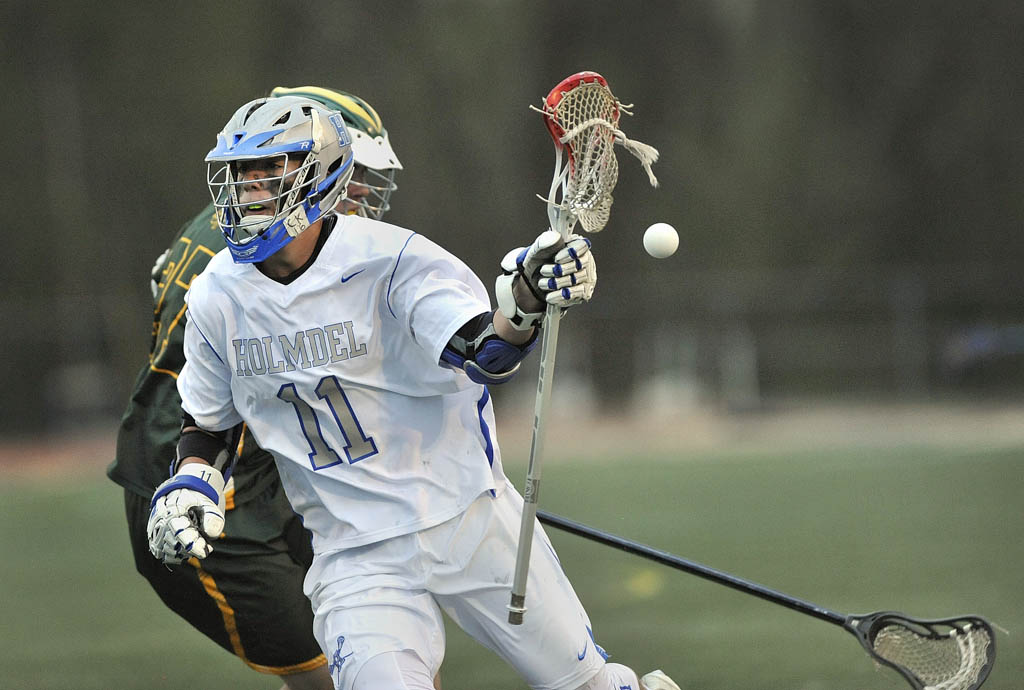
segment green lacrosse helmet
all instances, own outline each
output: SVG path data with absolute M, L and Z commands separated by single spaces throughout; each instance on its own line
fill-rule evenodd
M 363 185 L 370 193 L 360 198 L 350 198 L 349 201 L 359 206 L 359 214 L 379 220 L 390 207 L 390 196 L 398 188 L 394 181 L 395 172 L 403 168 L 392 147 L 378 112 L 363 99 L 350 93 L 313 86 L 295 87 L 275 87 L 271 92 L 270 97 L 296 96 L 312 99 L 341 114 L 352 138 L 352 149 L 356 164 L 366 169 L 365 179 L 360 181 L 358 171 L 350 185 Z

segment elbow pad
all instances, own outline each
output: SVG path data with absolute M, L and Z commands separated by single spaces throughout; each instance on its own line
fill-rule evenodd
M 532 338 L 521 346 L 514 345 L 500 338 L 495 332 L 493 324 L 493 312 L 480 315 L 463 326 L 449 342 L 443 351 L 441 357 L 442 361 L 465 372 L 473 382 L 481 384 L 501 384 L 509 380 L 517 373 L 522 359 L 536 346 L 539 333 L 535 332 Z

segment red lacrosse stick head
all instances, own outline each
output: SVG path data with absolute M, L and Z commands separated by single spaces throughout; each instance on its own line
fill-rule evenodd
M 555 111 L 564 94 L 582 84 L 596 82 L 609 89 L 607 82 L 603 76 L 596 72 L 590 71 L 582 71 L 565 78 L 551 90 L 544 100 L 546 116 L 545 123 L 554 141 L 556 147 L 561 148 L 565 145 L 560 140 L 565 135 L 565 131 L 559 122 L 554 118 Z M 618 109 L 616 105 L 616 115 L 618 115 Z

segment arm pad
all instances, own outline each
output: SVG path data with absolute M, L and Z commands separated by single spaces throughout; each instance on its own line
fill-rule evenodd
M 235 460 L 235 453 L 244 427 L 241 423 L 224 431 L 212 432 L 200 429 L 190 414 L 183 412 L 183 430 L 178 440 L 176 457 L 171 467 L 171 475 L 176 472 L 182 460 L 188 457 L 199 457 L 223 474 L 225 479 L 229 477 Z
M 450 341 L 442 352 L 441 361 L 462 370 L 476 383 L 485 384 L 499 384 L 508 381 L 517 373 L 521 361 L 536 345 L 538 335 L 536 331 L 532 338 L 521 346 L 513 345 L 496 335 L 493 324 L 493 312 L 488 312 L 477 316 L 462 327 Z

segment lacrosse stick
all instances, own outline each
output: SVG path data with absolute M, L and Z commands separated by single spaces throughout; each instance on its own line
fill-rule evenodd
M 578 221 L 585 232 L 596 233 L 603 229 L 609 218 L 613 190 L 618 180 L 618 165 L 614 149 L 615 144 L 621 145 L 640 160 L 653 187 L 658 185 L 650 166 L 658 159 L 658 152 L 652 147 L 627 138 L 618 127 L 621 112 L 630 114 L 629 107 L 617 101 L 601 74 L 583 71 L 566 78 L 551 90 L 540 108 L 530 107 L 542 114 L 555 146 L 555 167 L 548 198 L 540 197 L 546 202 L 550 227 L 567 240 Z M 558 306 L 547 305 L 544 321 L 532 436 L 516 565 L 509 607 L 509 623 L 521 625 L 525 611 L 525 593 L 539 492 L 544 439 L 544 423 L 549 405 L 561 310 Z
M 853 634 L 872 658 L 896 670 L 917 690 L 976 690 L 984 683 L 995 662 L 995 638 L 990 624 L 984 618 L 973 616 L 928 620 L 916 619 L 897 612 L 883 611 L 861 615 L 845 615 L 790 596 L 755 583 L 657 549 L 610 534 L 556 515 L 541 511 L 536 515 L 542 523 L 744 592 L 839 626 Z

